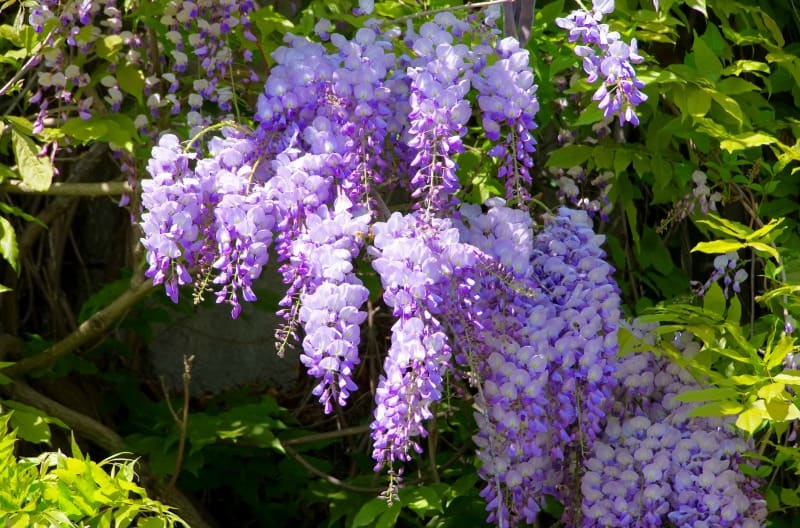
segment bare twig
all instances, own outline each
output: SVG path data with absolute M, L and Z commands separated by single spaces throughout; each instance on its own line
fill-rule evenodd
M 287 454 L 290 456 L 311 473 L 340 488 L 350 491 L 360 493 L 377 494 L 385 491 L 384 487 L 380 487 L 370 488 L 350 485 L 318 469 L 311 464 L 301 455 L 291 447 L 284 443 L 283 446 Z
M 178 478 L 184 457 L 188 423 L 189 415 L 188 417 L 190 393 L 191 371 L 195 355 L 188 356 L 184 355 L 183 387 L 184 399 L 182 413 L 181 417 L 178 423 L 180 431 L 180 436 L 174 472 L 167 485 L 167 489 L 173 489 Z M 169 404 L 174 417 L 176 417 L 174 412 Z
M 371 428 L 367 425 L 362 426 L 356 426 L 333 431 L 318 433 L 296 438 L 281 440 L 281 444 L 284 446 L 291 445 L 299 445 L 349 436 L 363 434 L 369 432 Z
M 136 288 L 127 290 L 115 300 L 105 308 L 99 311 L 80 325 L 74 332 L 41 353 L 24 359 L 2 370 L 3 373 L 9 376 L 18 376 L 32 370 L 49 366 L 62 357 L 72 352 L 86 343 L 98 337 L 110 328 L 112 324 L 155 288 L 150 281 L 145 281 Z

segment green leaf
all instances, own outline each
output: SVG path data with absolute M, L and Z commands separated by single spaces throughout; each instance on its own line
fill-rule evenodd
M 781 399 L 773 399 L 765 402 L 765 406 L 769 417 L 773 420 L 781 422 L 795 420 L 800 418 L 800 411 L 794 403 L 780 400 Z
M 143 71 L 131 64 L 124 64 L 117 67 L 115 74 L 121 90 L 130 94 L 137 98 L 139 103 L 143 105 L 143 91 L 145 83 Z
M 708 242 L 701 242 L 695 245 L 695 247 L 690 251 L 695 252 L 697 251 L 711 254 L 723 254 L 739 250 L 747 246 L 746 244 L 733 240 L 727 239 L 729 240 L 719 240 Z
M 717 401 L 703 405 L 691 410 L 688 414 L 689 417 L 718 417 L 732 415 L 740 413 L 744 408 L 742 404 L 734 401 L 725 400 L 723 401 Z
M 781 488 L 780 495 L 779 494 L 781 503 L 791 507 L 795 507 L 800 506 L 800 497 L 798 494 L 797 490 L 789 488 Z
M 713 282 L 705 293 L 703 300 L 703 309 L 721 317 L 724 315 L 727 303 L 724 293 L 722 289 L 717 282 Z
M 402 508 L 400 503 L 396 502 L 391 505 L 388 510 L 381 514 L 378 521 L 375 525 L 376 528 L 391 528 L 395 526 L 400 513 Z
M 760 398 L 767 401 L 776 399 L 786 401 L 789 396 L 785 389 L 786 385 L 783 383 L 770 383 L 758 389 L 757 394 Z
M 687 91 L 684 108 L 685 112 L 692 116 L 705 116 L 711 108 L 712 98 L 710 93 L 705 90 L 697 88 L 693 89 L 687 87 Z
M 95 51 L 98 56 L 109 61 L 115 62 L 112 60 L 123 47 L 123 40 L 119 35 L 113 34 L 112 35 L 108 35 L 95 42 Z
M 735 389 L 716 387 L 714 388 L 700 389 L 683 392 L 676 396 L 675 400 L 682 402 L 696 402 L 711 401 L 728 400 L 737 398 L 740 394 Z
M 780 261 L 780 257 L 776 249 L 770 245 L 759 242 L 751 242 L 746 245 L 759 252 L 766 253 L 775 259 Z
M 137 520 L 137 528 L 167 528 L 167 520 L 159 517 L 147 517 L 143 519 Z
M 34 408 L 17 402 L 9 401 L 4 401 L 2 405 L 13 410 L 10 420 L 11 426 L 17 429 L 17 433 L 20 439 L 33 443 L 49 443 L 51 436 L 47 416 Z
M 571 168 L 582 164 L 590 158 L 595 148 L 584 145 L 569 145 L 553 151 L 546 162 L 546 166 L 550 167 L 565 168 Z
M 418 515 L 423 516 L 432 512 L 442 512 L 442 500 L 438 493 L 433 488 L 426 486 L 402 488 L 399 491 L 399 498 L 403 505 L 415 511 Z
M 729 96 L 715 91 L 711 93 L 712 98 L 722 109 L 726 114 L 736 121 L 737 127 L 741 127 L 745 120 L 744 114 L 739 104 L 736 100 Z
M 596 103 L 593 103 L 584 110 L 576 121 L 571 124 L 574 126 L 591 125 L 596 123 L 603 119 L 604 111 L 598 107 Z
M 354 517 L 351 527 L 354 528 L 358 528 L 362 526 L 370 526 L 374 524 L 378 516 L 389 510 L 389 507 L 386 499 L 382 498 L 374 498 L 363 505 Z
M 736 426 L 745 431 L 751 434 L 756 431 L 767 417 L 764 410 L 757 408 L 750 408 L 739 415 L 736 421 Z
M 722 149 L 732 153 L 733 152 L 759 146 L 779 143 L 778 139 L 770 135 L 760 132 L 750 132 L 734 136 L 730 136 L 720 142 L 720 146 Z
M 786 218 L 772 219 L 770 222 L 757 230 L 746 237 L 745 241 L 751 242 L 755 241 L 770 242 L 775 238 L 774 230 L 780 226 Z M 772 234 L 769 238 L 766 236 Z
M 728 310 L 726 316 L 726 321 L 738 325 L 741 320 L 742 310 L 742 305 L 738 297 L 739 296 L 733 296 L 730 300 Z
M 5 217 L 0 217 L 0 254 L 9 264 L 15 272 L 19 273 L 18 248 L 15 230 L 9 221 Z
M 31 138 L 18 132 L 14 126 L 11 131 L 12 142 L 13 148 L 17 163 L 17 168 L 24 183 L 33 190 L 40 191 L 46 190 L 50 187 L 54 173 L 52 165 L 48 157 L 38 157 L 39 150 Z
M 794 349 L 794 338 L 788 335 L 783 335 L 775 345 L 766 351 L 764 359 L 766 367 L 769 370 L 782 364 L 787 355 Z
M 696 32 L 692 49 L 695 62 L 695 68 L 700 75 L 712 81 L 716 81 L 720 78 L 722 71 L 722 64 L 717 55 L 708 45 L 702 37 L 699 37 Z
M 714 232 L 735 237 L 741 239 L 746 239 L 753 231 L 749 228 L 738 222 L 722 218 L 713 214 L 710 214 L 704 217 L 694 220 L 695 223 L 708 227 Z
M 108 124 L 104 117 L 93 117 L 87 120 L 79 118 L 73 118 L 68 120 L 61 126 L 61 130 L 68 136 L 79 141 L 84 144 L 94 141 L 100 140 L 104 138 L 108 131 Z
M 769 65 L 761 61 L 749 60 L 739 60 L 726 67 L 723 71 L 723 75 L 733 75 L 737 76 L 743 73 L 751 73 L 758 72 L 768 74 L 770 73 Z M 725 93 L 729 93 L 726 90 Z

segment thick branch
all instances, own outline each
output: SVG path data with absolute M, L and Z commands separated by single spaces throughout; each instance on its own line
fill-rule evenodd
M 57 182 L 52 183 L 48 189 L 42 190 L 33 189 L 22 181 L 18 180 L 10 180 L 0 184 L 0 192 L 5 192 L 15 194 L 35 194 L 55 196 L 80 197 L 118 196 L 133 191 L 127 182 L 119 181 L 91 183 L 79 183 Z
M 16 382 L 9 385 L 0 386 L 0 389 L 12 399 L 32 406 L 43 411 L 47 414 L 62 421 L 78 434 L 110 453 L 119 454 L 125 451 L 125 442 L 116 432 L 90 417 L 82 414 L 59 403 L 38 392 L 26 384 Z M 146 465 L 139 460 L 139 472 L 141 476 L 155 491 L 161 500 L 177 509 L 177 513 L 193 528 L 212 528 L 188 498 L 181 492 L 173 487 L 167 487 L 160 483 L 150 472 Z
M 62 357 L 72 352 L 84 344 L 98 337 L 110 328 L 112 324 L 137 302 L 154 289 L 151 281 L 146 280 L 133 289 L 129 289 L 121 295 L 105 308 L 96 313 L 79 326 L 75 331 L 43 352 L 34 356 L 26 358 L 2 370 L 4 374 L 11 376 L 18 376 L 35 369 L 39 369 L 50 365 Z

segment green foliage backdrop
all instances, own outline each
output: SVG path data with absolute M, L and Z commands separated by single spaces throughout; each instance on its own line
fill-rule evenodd
M 37 2 L 9 0 L 0 4 L 0 91 L 0 303 L 0 393 L 0 518 L 9 526 L 181 526 L 170 504 L 189 526 L 483 526 L 485 517 L 472 442 L 474 423 L 469 401 L 452 395 L 438 404 L 426 445 L 392 505 L 378 496 L 386 486 L 369 457 L 369 401 L 390 321 L 378 319 L 359 385 L 365 399 L 330 420 L 308 399 L 310 381 L 301 376 L 291 391 L 252 385 L 201 398 L 167 393 L 145 362 L 154 327 L 169 317 L 164 296 L 144 280 L 138 229 L 113 202 L 130 192 L 137 215 L 136 195 L 121 167 L 141 176 L 153 139 L 139 131 L 135 117 L 150 110 L 143 91 L 151 63 L 130 61 L 119 36 L 104 36 L 83 60 L 91 78 L 83 91 L 95 94 L 95 112 L 89 121 L 78 118 L 74 104 L 36 128 L 36 105 L 30 102 L 38 72 L 36 58 L 58 43 L 34 31 L 27 18 Z M 800 7 L 793 1 L 721 0 L 660 0 L 619 0 L 609 23 L 626 38 L 636 38 L 645 61 L 637 67 L 649 98 L 638 110 L 641 124 L 634 129 L 603 118 L 572 48 L 554 21 L 578 6 L 566 0 L 538 1 L 529 43 L 541 107 L 533 195 L 550 206 L 565 198 L 562 178 L 573 178 L 586 202 L 596 203 L 628 315 L 659 324 L 657 333 L 666 337 L 655 350 L 687 368 L 705 388 L 680 395 L 682 401 L 703 403 L 693 413 L 699 416 L 735 416 L 737 427 L 757 441 L 748 470 L 762 478 L 771 526 L 795 526 L 800 500 L 800 447 L 797 443 L 799 369 L 794 359 L 800 302 Z M 232 35 L 232 46 L 254 52 L 260 69 L 268 71 L 285 32 L 311 36 L 318 18 L 330 18 L 345 33 L 364 23 L 348 0 L 264 4 L 250 16 L 257 43 Z M 483 155 L 487 145 L 476 144 L 459 158 L 460 178 L 471 201 L 481 202 L 503 189 Z M 166 28 L 157 20 L 167 1 L 124 1 L 125 26 L 166 39 Z M 714 282 L 701 297 L 691 283 L 703 284 L 713 272 L 715 257 L 735 252 L 748 277 L 735 293 Z M 456 2 L 385 0 L 374 6 L 378 16 L 397 19 L 455 6 Z M 235 113 L 250 114 L 261 86 L 240 84 L 233 77 Z M 124 102 L 117 112 L 99 94 L 108 68 L 115 68 Z M 669 342 L 674 332 L 690 332 L 702 342 L 701 353 L 686 359 Z M 622 353 L 653 349 L 623 330 Z M 154 127 L 189 132 L 162 110 Z M 552 502 L 541 526 L 557 526 L 561 505 Z M 274 294 L 258 302 L 265 311 L 276 308 Z M 177 310 L 192 314 L 191 300 L 182 301 Z M 185 384 L 191 385 L 191 362 L 187 356 Z

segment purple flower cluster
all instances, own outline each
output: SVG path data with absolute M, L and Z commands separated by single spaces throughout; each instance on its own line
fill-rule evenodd
M 539 109 L 532 69 L 529 64 L 528 50 L 520 49 L 518 40 L 508 37 L 498 42 L 494 49 L 497 60 L 481 69 L 473 82 L 479 93 L 478 104 L 482 112 L 482 124 L 487 138 L 498 144 L 488 154 L 502 159 L 497 176 L 505 181 L 507 199 L 524 204 L 529 197 L 526 186 L 531 183 L 530 169 L 533 165 L 532 155 L 536 142 L 531 133 L 536 127 L 534 119 Z
M 620 316 L 619 295 L 600 246 L 604 238 L 594 233 L 586 212 L 561 209 L 534 238 L 531 218 L 521 211 L 507 208 L 499 201 L 484 215 L 475 207 L 462 206 L 463 221 L 462 238 L 496 259 L 509 273 L 492 273 L 476 282 L 476 296 L 482 299 L 474 305 L 488 315 L 473 334 L 470 344 L 483 343 L 482 356 L 467 363 L 478 363 L 482 382 L 479 398 L 482 409 L 475 417 L 480 430 L 475 439 L 481 461 L 480 475 L 487 483 L 481 495 L 488 501 L 489 521 L 507 525 L 534 521 L 547 494 L 563 499 L 563 488 L 571 479 L 568 451 L 574 448 L 586 449 L 599 434 L 614 386 L 613 359 L 617 349 L 616 330 Z
M 610 31 L 608 25 L 600 23 L 604 15 L 614 11 L 614 0 L 593 0 L 593 6 L 590 12 L 582 9 L 574 11 L 565 18 L 556 18 L 556 24 L 569 32 L 568 42 L 582 42 L 575 49 L 575 54 L 583 58 L 583 67 L 589 83 L 595 83 L 599 78 L 603 81 L 592 97 L 603 111 L 606 118 L 618 113 L 620 124 L 628 122 L 638 126 L 639 120 L 633 109 L 648 98 L 641 90 L 645 86 L 637 77 L 633 65 L 642 62 L 643 58 L 639 55 L 636 38 L 629 45 L 620 40 L 619 32 Z
M 456 203 L 454 193 L 460 188 L 453 155 L 463 150 L 461 137 L 467 133 L 466 124 L 471 115 L 471 108 L 466 96 L 471 86 L 469 75 L 472 67 L 472 52 L 466 44 L 453 43 L 453 34 L 435 22 L 429 22 L 422 25 L 420 32 L 413 41 L 412 48 L 416 56 L 407 72 L 410 84 L 407 144 L 416 153 L 410 164 L 416 170 L 410 181 L 412 197 L 424 199 L 417 204 L 432 212 L 450 208 Z
M 38 33 L 45 33 L 49 35 L 42 55 L 43 59 L 38 74 L 38 87 L 30 102 L 38 105 L 39 110 L 34 126 L 34 132 L 40 133 L 50 110 L 57 112 L 58 117 L 65 119 L 68 114 L 68 105 L 72 105 L 82 119 L 89 119 L 95 102 L 93 96 L 84 93 L 91 83 L 90 72 L 85 69 L 87 56 L 97 53 L 98 41 L 105 35 L 119 35 L 122 27 L 121 12 L 117 7 L 115 0 L 61 2 L 54 0 L 43 0 L 30 10 L 29 22 Z M 119 110 L 123 97 L 118 84 L 104 79 L 101 83 L 106 94 L 104 99 L 115 112 Z M 119 36 L 120 44 L 124 44 L 123 36 Z M 103 52 L 110 53 L 110 49 Z
M 164 135 L 153 151 L 147 169 L 153 179 L 143 181 L 142 205 L 145 211 L 140 219 L 144 235 L 142 242 L 147 252 L 148 266 L 146 273 L 156 284 L 165 283 L 168 295 L 176 303 L 178 299 L 178 286 L 192 283 L 191 270 L 201 273 L 197 286 L 199 297 L 211 282 L 220 286 L 216 293 L 217 302 L 228 302 L 232 307 L 232 315 L 235 319 L 241 311 L 239 294 L 247 301 L 255 300 L 252 283 L 268 260 L 268 249 L 276 219 L 267 193 L 258 183 L 255 164 L 257 157 L 256 145 L 247 137 L 230 129 L 223 129 L 223 137 L 215 137 L 208 142 L 208 157 L 196 160 L 196 155 L 186 153 L 175 135 Z
M 410 460 L 411 451 L 422 452 L 415 437 L 428 435 L 422 421 L 432 418 L 430 405 L 441 398 L 443 377 L 451 368 L 451 350 L 440 315 L 446 302 L 444 294 L 454 272 L 453 260 L 463 269 L 470 267 L 469 254 L 459 244 L 459 234 L 448 221 L 426 218 L 417 213 L 406 215 L 395 213 L 385 222 L 376 222 L 373 226 L 374 241 L 370 251 L 375 259 L 372 264 L 380 276 L 384 290 L 384 300 L 398 319 L 392 328 L 392 339 L 376 394 L 376 406 L 372 425 L 373 453 L 377 470 L 386 465 L 398 476 L 403 472 L 393 464 Z
M 664 526 L 687 527 L 738 527 L 755 528 L 763 526 L 766 515 L 765 502 L 756 494 L 757 483 L 740 471 L 741 456 L 753 446 L 735 434 L 730 419 L 690 418 L 688 414 L 697 404 L 681 403 L 675 397 L 683 392 L 700 388 L 689 373 L 677 365 L 647 352 L 627 356 L 620 361 L 616 374 L 620 384 L 615 399 L 614 417 L 608 419 L 602 435 L 593 445 L 584 463 L 586 470 L 581 482 L 583 527 L 633 526 L 651 528 Z M 689 334 L 675 337 L 674 344 L 686 356 L 693 356 L 700 348 Z
M 748 278 L 748 274 L 739 261 L 739 256 L 737 252 L 729 252 L 715 257 L 713 261 L 714 270 L 705 283 L 693 282 L 697 294 L 703 297 L 712 284 L 722 279 L 723 283 L 723 293 L 726 298 L 731 294 L 731 290 L 734 294 L 741 292 L 741 284 Z
M 166 28 L 165 38 L 157 43 L 164 73 L 158 74 L 159 68 L 145 79 L 145 90 L 146 102 L 150 115 L 141 114 L 137 119 L 140 126 L 144 129 L 148 122 L 159 117 L 164 108 L 172 117 L 184 111 L 192 136 L 213 122 L 205 107 L 211 105 L 222 113 L 223 119 L 232 119 L 236 94 L 230 80 L 235 74 L 238 82 L 246 85 L 260 80 L 259 75 L 252 69 L 241 73 L 233 71 L 235 62 L 251 63 L 252 51 L 243 48 L 241 59 L 236 56 L 234 41 L 239 34 L 245 40 L 253 42 L 257 40 L 252 31 L 248 16 L 256 8 L 253 0 L 170 0 L 165 6 L 159 22 Z M 180 81 L 191 68 L 203 73 L 194 78 L 190 86 Z
M 306 230 L 293 241 L 292 256 L 308 278 L 300 296 L 299 320 L 304 327 L 303 352 L 300 357 L 310 375 L 322 379 L 313 391 L 323 405 L 326 413 L 333 411 L 333 401 L 344 407 L 350 391 L 357 389 L 352 380 L 353 369 L 359 362 L 360 325 L 368 316 L 361 308 L 369 296 L 369 292 L 355 275 L 351 261 L 359 252 L 361 245 L 360 236 L 367 231 L 370 217 L 366 210 L 351 212 L 353 206 L 346 197 L 339 197 L 331 211 L 326 205 L 320 206 L 316 212 L 308 215 L 305 222 Z

